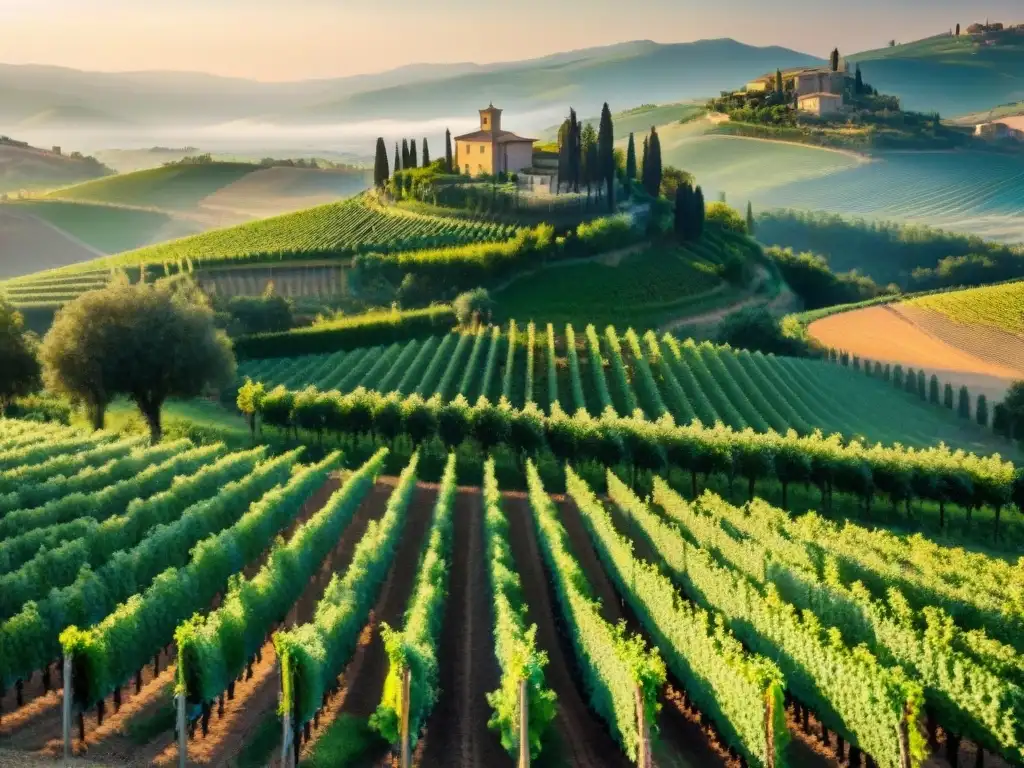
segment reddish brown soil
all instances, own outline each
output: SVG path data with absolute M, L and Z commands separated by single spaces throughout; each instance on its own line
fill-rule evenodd
M 545 670 L 546 682 L 558 696 L 558 707 L 552 736 L 535 766 L 565 766 L 569 768 L 590 768 L 595 765 L 610 768 L 627 768 L 630 764 L 601 721 L 588 707 L 580 692 L 584 689 L 578 684 L 573 654 L 569 638 L 561 633 L 555 618 L 557 612 L 534 531 L 529 504 L 523 494 L 507 494 L 503 503 L 510 523 L 510 541 L 513 557 L 520 575 L 528 610 L 528 621 L 538 624 L 537 641 L 539 647 L 548 654 L 549 662 Z
M 168 731 L 155 739 L 150 745 L 138 745 L 128 738 L 127 730 L 131 721 L 143 721 L 158 715 L 170 703 L 169 688 L 175 673 L 173 642 L 166 653 L 160 653 L 160 675 L 154 679 L 152 663 L 143 670 L 143 688 L 136 695 L 133 681 L 121 688 L 122 706 L 115 714 L 111 695 L 106 698 L 104 724 L 99 726 L 95 708 L 84 714 L 86 737 L 84 744 L 77 739 L 77 726 L 73 730 L 75 754 L 88 753 L 90 759 L 119 761 L 129 760 L 137 764 L 150 764 L 149 755 L 153 756 L 172 741 L 172 733 Z M 27 702 L 24 708 L 11 715 L 1 745 L 28 751 L 37 751 L 42 756 L 55 756 L 62 752 L 60 693 L 52 692 L 36 701 Z M 306 503 L 295 518 L 281 533 L 287 539 L 300 524 L 321 508 L 326 500 L 340 485 L 340 479 L 333 475 Z M 247 578 L 253 577 L 265 562 L 270 552 L 269 547 L 242 571 Z M 35 674 L 31 686 L 41 689 L 41 675 Z M 209 608 L 216 609 L 222 596 L 218 595 Z M 54 686 L 60 686 L 59 675 L 53 675 Z
M 656 765 L 662 768 L 670 766 L 719 766 L 729 764 L 726 751 L 703 729 L 698 715 L 683 704 L 683 697 L 678 693 L 684 689 L 670 672 L 667 684 L 658 697 L 661 707 L 658 717 L 654 751 Z M 643 628 L 619 595 L 603 567 L 578 510 L 570 500 L 559 504 L 561 519 L 569 537 L 572 549 L 592 589 L 592 594 L 601 601 L 603 618 L 613 624 L 625 620 L 630 633 L 643 636 L 649 645 L 653 645 Z
M 874 306 L 824 318 L 811 324 L 808 329 L 811 336 L 825 345 L 880 362 L 923 368 L 956 386 L 967 385 L 972 393 L 983 393 L 998 403 L 1013 380 L 1020 378 L 1020 371 L 988 359 L 975 348 L 971 351 L 959 348 L 916 324 L 898 310 L 888 306 Z
M 437 485 L 420 484 L 410 506 L 404 530 L 390 570 L 367 625 L 363 630 L 355 653 L 340 678 L 341 689 L 339 694 L 331 699 L 320 718 L 320 727 L 312 732 L 313 738 L 302 746 L 302 757 L 308 757 L 315 748 L 317 736 L 325 732 L 336 718 L 344 714 L 366 718 L 375 712 L 380 700 L 388 670 L 388 658 L 378 630 L 381 621 L 397 628 L 401 626 L 406 608 L 418 571 L 419 560 L 430 525 L 437 494 Z M 383 514 L 386 503 L 386 495 L 377 499 L 378 514 Z
M 420 759 L 415 764 L 424 768 L 495 766 L 511 766 L 512 760 L 502 747 L 497 733 L 489 730 L 487 724 L 492 711 L 485 696 L 500 686 L 500 671 L 495 653 L 491 607 L 485 558 L 482 498 L 479 491 L 462 490 L 458 495 L 454 512 L 453 558 L 439 659 L 439 679 L 441 698 L 428 721 Z

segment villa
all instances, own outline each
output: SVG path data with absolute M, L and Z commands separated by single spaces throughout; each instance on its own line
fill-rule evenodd
M 800 112 L 808 113 L 818 117 L 842 113 L 843 105 L 843 95 L 826 92 L 817 92 L 798 96 L 798 108 Z
M 531 168 L 533 161 L 533 145 L 537 139 L 521 137 L 512 132 L 501 129 L 501 109 L 495 108 L 492 103 L 488 108 L 480 110 L 480 129 L 475 132 L 454 137 L 455 145 L 456 162 L 462 172 L 468 175 L 475 176 L 517 172 Z

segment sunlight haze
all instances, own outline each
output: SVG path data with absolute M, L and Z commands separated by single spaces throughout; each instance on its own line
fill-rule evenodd
M 1 60 L 11 64 L 42 64 L 103 71 L 173 70 L 202 72 L 270 81 L 336 77 L 380 71 L 418 62 L 490 62 L 517 60 L 573 49 L 639 39 L 668 43 L 728 36 L 752 45 L 778 45 L 824 57 L 836 44 L 845 52 L 884 47 L 890 39 L 907 40 L 935 34 L 961 21 L 1021 15 L 1017 0 L 932 0 L 866 0 L 856 6 L 823 4 L 809 0 L 781 0 L 771 4 L 742 0 L 703 3 L 638 0 L 628 5 L 607 0 L 520 1 L 518 19 L 509 19 L 506 4 L 453 0 L 431 3 L 408 0 L 381 3 L 317 0 L 254 0 L 183 0 L 177 3 L 118 0 L 4 0 L 0 2 Z M 486 29 L 502 30 L 491 37 L 480 32 Z M 880 25 L 877 11 L 886 13 L 886 23 Z

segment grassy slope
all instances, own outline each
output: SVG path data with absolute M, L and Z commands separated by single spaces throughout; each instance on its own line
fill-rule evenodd
M 1007 284 L 925 296 L 911 300 L 909 304 L 940 312 L 956 322 L 967 325 L 980 324 L 1019 334 L 1024 334 L 1024 281 Z
M 714 264 L 696 253 L 682 249 L 657 247 L 629 255 L 614 265 L 594 261 L 552 266 L 535 274 L 524 276 L 494 294 L 497 318 L 502 320 L 515 319 L 521 322 L 539 318 L 556 323 L 591 321 L 600 326 L 615 323 L 643 328 L 658 326 L 668 318 L 684 314 L 692 301 L 714 290 L 720 301 L 728 301 L 731 293 L 714 271 Z
M 612 114 L 615 135 L 618 141 L 624 141 L 630 132 L 638 134 L 647 134 L 652 126 L 659 127 L 689 119 L 704 111 L 703 105 L 695 102 L 679 102 L 663 104 L 642 106 Z M 558 126 L 551 126 L 539 134 L 541 141 L 548 142 L 557 140 Z M 585 118 L 584 123 L 593 125 L 596 131 L 599 127 L 599 115 Z
M 107 253 L 115 253 L 140 247 L 149 243 L 170 220 L 170 216 L 162 212 L 106 205 L 54 200 L 39 200 L 14 203 L 18 209 L 28 212 L 50 223 L 92 247 Z
M 0 193 L 15 194 L 20 191 L 39 192 L 62 186 L 99 178 L 104 172 L 95 165 L 35 148 L 23 148 L 0 144 Z
M 860 64 L 865 79 L 881 92 L 900 96 L 904 108 L 919 111 L 937 111 L 945 117 L 979 111 L 1024 98 L 1024 34 L 992 46 L 983 45 L 980 38 L 966 35 L 956 38 L 946 34 L 902 45 L 865 52 L 849 57 L 851 62 Z
M 199 201 L 249 173 L 259 170 L 259 166 L 239 163 L 213 163 L 205 165 L 166 166 L 102 179 L 53 192 L 48 197 L 69 200 L 150 207 L 173 210 L 185 210 L 194 208 Z

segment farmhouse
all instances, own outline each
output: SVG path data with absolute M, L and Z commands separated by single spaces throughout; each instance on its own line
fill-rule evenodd
M 457 163 L 463 173 L 474 176 L 485 175 L 496 175 L 503 172 L 517 172 L 531 167 L 533 160 L 533 145 L 537 139 L 521 137 L 512 132 L 501 129 L 501 109 L 495 108 L 492 103 L 488 108 L 480 110 L 480 130 L 455 137 Z
M 834 72 L 828 67 L 801 67 L 784 70 L 780 73 L 789 90 L 789 82 L 798 95 L 804 95 L 822 93 L 842 94 L 845 86 L 845 81 L 848 76 L 848 64 L 842 60 L 839 71 Z M 774 90 L 777 76 L 775 72 L 764 75 L 746 84 L 745 91 L 750 92 L 762 92 Z
M 798 96 L 798 108 L 800 112 L 812 114 L 818 117 L 840 113 L 843 107 L 843 98 L 841 94 L 837 94 L 825 92 L 819 92 Z

